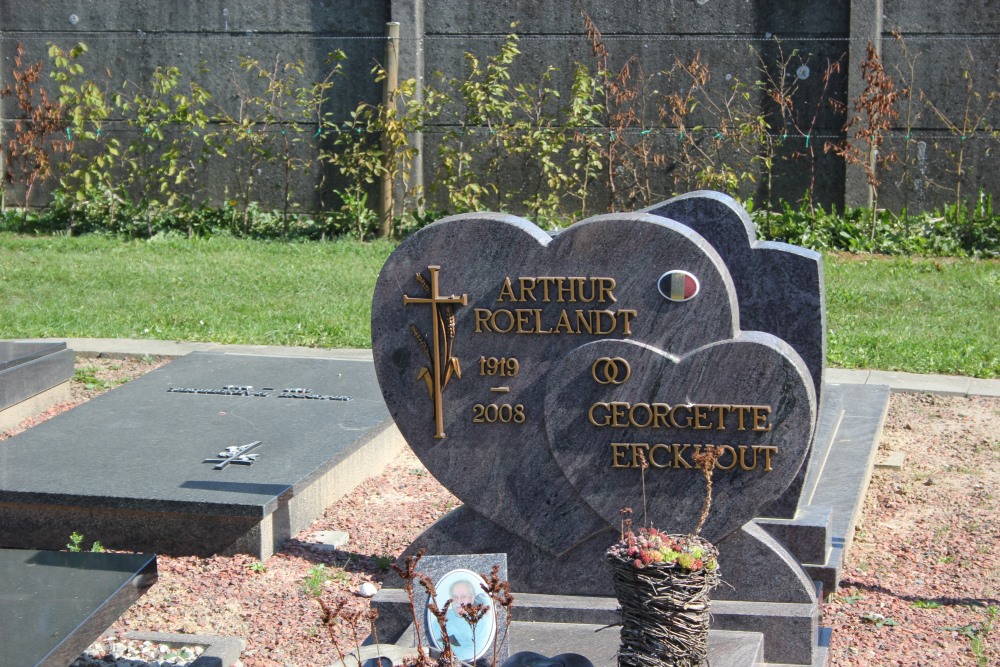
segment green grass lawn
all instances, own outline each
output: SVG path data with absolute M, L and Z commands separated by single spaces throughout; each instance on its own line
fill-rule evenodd
M 853 258 L 826 256 L 825 263 L 828 321 L 828 364 L 832 366 L 967 375 L 981 377 L 1000 377 L 1000 262 L 950 259 L 923 259 L 872 257 Z
M 371 294 L 377 274 L 393 247 L 392 243 L 361 243 L 345 240 L 327 243 L 289 243 L 212 238 L 207 240 L 163 239 L 129 242 L 107 237 L 34 237 L 0 234 L 0 338 L 39 337 L 141 338 L 328 347 L 368 347 Z M 830 366 L 1000 377 L 1000 263 L 993 261 L 829 257 L 826 262 L 828 321 L 828 359 Z
M 76 238 L 0 235 L 0 338 L 25 337 L 95 337 L 209 341 L 232 343 L 342 347 L 368 347 L 372 289 L 381 266 L 393 248 L 392 244 L 342 241 L 326 243 L 287 243 L 214 238 L 206 240 L 164 239 L 130 242 L 93 235 Z

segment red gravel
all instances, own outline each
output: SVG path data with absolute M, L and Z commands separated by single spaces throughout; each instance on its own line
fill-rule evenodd
M 996 499 L 1000 488 L 1000 443 L 997 426 L 1000 421 L 1000 399 L 894 395 L 881 443 L 882 451 L 903 451 L 907 457 L 902 470 L 875 472 L 840 587 L 824 608 L 824 623 L 833 627 L 832 665 L 903 665 L 910 666 L 977 665 L 982 667 L 1000 665 L 1000 567 L 1000 519 Z
M 902 471 L 875 471 L 840 587 L 824 606 L 824 624 L 832 626 L 831 665 L 1000 665 L 998 602 L 1000 522 L 997 511 L 1000 399 L 893 395 L 882 441 L 881 452 L 903 451 L 907 459 Z M 327 665 L 339 659 L 332 636 L 347 650 L 368 631 L 364 620 L 358 621 L 353 633 L 345 622 L 326 628 L 318 602 L 305 590 L 304 581 L 322 564 L 322 598 L 330 606 L 343 605 L 340 617 L 363 614 L 369 603 L 353 594 L 363 581 L 382 581 L 381 557 L 397 557 L 422 530 L 459 503 L 408 452 L 380 476 L 363 483 L 259 567 L 251 557 L 159 558 L 160 581 L 104 635 L 117 641 L 129 630 L 216 634 L 240 636 L 249 642 L 241 660 L 244 667 Z M 320 530 L 345 530 L 351 542 L 340 551 L 324 552 L 310 544 L 310 533 Z
M 367 610 L 368 600 L 353 595 L 364 581 L 380 582 L 384 576 L 379 558 L 396 558 L 425 527 L 457 505 L 457 500 L 426 473 L 415 457 L 407 453 L 381 476 L 370 480 L 332 507 L 308 529 L 289 542 L 282 551 L 264 562 L 267 571 L 254 571 L 255 560 L 248 556 L 203 558 L 159 558 L 160 581 L 111 629 L 116 633 L 135 630 L 234 635 L 248 640 L 242 661 L 245 666 L 312 665 L 331 664 L 339 659 L 328 628 L 322 624 L 322 611 L 315 598 L 305 590 L 304 583 L 316 566 L 325 566 L 321 597 L 331 607 L 344 604 L 342 616 Z M 310 542 L 310 533 L 320 530 L 345 530 L 351 541 L 341 551 L 323 552 Z M 348 651 L 354 642 L 354 631 L 338 626 L 335 631 Z M 369 633 L 366 622 L 356 623 L 358 641 Z

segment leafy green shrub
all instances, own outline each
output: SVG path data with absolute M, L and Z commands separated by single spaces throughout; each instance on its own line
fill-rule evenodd
M 84 537 L 83 535 L 74 531 L 70 537 L 70 541 L 66 546 L 67 550 L 71 552 L 82 552 L 83 550 L 82 545 Z M 105 551 L 105 549 L 99 541 L 95 541 L 89 550 L 90 552 L 101 553 Z
M 558 90 L 555 67 L 545 68 L 534 82 L 514 80 L 522 55 L 517 34 L 507 34 L 494 54 L 465 54 L 465 74 L 418 89 L 415 80 L 402 81 L 386 103 L 359 103 L 345 122 L 329 113 L 335 79 L 344 73 L 345 54 L 332 52 L 322 81 L 306 81 L 303 62 L 275 60 L 269 65 L 243 57 L 228 94 L 238 103 L 230 110 L 218 106 L 203 81 L 204 66 L 192 73 L 161 65 L 143 83 L 88 76 L 84 68 L 87 45 L 49 46 L 50 76 L 59 88 L 59 100 L 46 105 L 37 95 L 39 67 L 15 62 L 15 86 L 1 93 L 16 96 L 25 115 L 35 112 L 36 138 L 48 141 L 41 154 L 26 146 L 17 180 L 30 187 L 58 148 L 70 151 L 59 165 L 59 186 L 46 209 L 0 210 L 0 229 L 33 233 L 110 233 L 139 239 L 168 235 L 309 239 L 407 234 L 442 215 L 423 211 L 423 193 L 409 178 L 419 156 L 410 138 L 440 118 L 446 130 L 440 138 L 434 186 L 449 213 L 488 209 L 518 212 L 547 228 L 559 228 L 602 209 L 633 210 L 677 191 L 710 186 L 737 195 L 755 183 L 763 209 L 751 211 L 761 236 L 821 250 L 924 255 L 1000 257 L 1000 220 L 987 193 L 970 200 L 956 186 L 954 203 L 942 210 L 917 214 L 872 209 L 829 212 L 814 203 L 817 140 L 813 135 L 821 105 L 831 102 L 827 84 L 841 64 L 828 62 L 816 106 L 803 108 L 794 71 L 815 56 L 783 49 L 779 40 L 751 50 L 760 62 L 755 80 L 710 84 L 712 72 L 698 54 L 647 77 L 634 55 L 613 61 L 597 26 L 583 17 L 593 62 L 574 63 L 569 90 Z M 850 154 L 867 165 L 876 150 L 885 166 L 892 161 L 890 143 L 882 143 L 892 119 L 891 102 L 909 91 L 895 88 L 872 56 L 864 96 L 853 105 L 868 114 L 866 154 Z M 772 200 L 778 161 L 805 160 L 812 169 L 801 206 Z M 330 172 L 334 182 L 318 179 L 319 210 L 304 211 L 293 197 L 293 176 Z M 200 181 L 220 160 L 233 179 L 221 202 L 208 200 Z M 374 205 L 378 181 L 390 179 L 405 202 L 388 216 Z M 948 125 L 952 134 L 963 137 L 988 129 L 979 115 Z M 966 97 L 980 95 L 966 70 Z M 786 146 L 789 137 L 804 141 L 805 152 Z M 377 85 L 387 74 L 378 66 L 371 71 Z M 132 131 L 113 133 L 110 118 Z M 969 169 L 958 153 L 955 174 Z M 521 187 L 500 189 L 513 178 Z
M 867 209 L 850 209 L 842 213 L 826 211 L 818 205 L 812 213 L 804 207 L 796 209 L 784 202 L 781 212 L 750 211 L 760 237 L 819 250 L 831 250 L 892 255 L 951 256 L 986 258 L 1000 257 L 1000 215 L 993 213 L 991 197 L 982 193 L 976 202 L 964 207 L 949 206 L 929 213 L 896 215 L 882 209 L 873 214 L 879 233 L 872 237 L 871 232 L 872 211 Z
M 319 598 L 322 594 L 327 581 L 330 581 L 333 574 L 324 564 L 319 564 L 309 569 L 302 583 L 302 589 L 307 595 Z

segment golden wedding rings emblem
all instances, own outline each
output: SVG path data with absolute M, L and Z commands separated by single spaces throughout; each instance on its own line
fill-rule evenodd
M 621 385 L 630 378 L 631 370 L 628 361 L 620 357 L 601 357 L 594 362 L 591 369 L 593 378 L 598 384 L 607 385 Z

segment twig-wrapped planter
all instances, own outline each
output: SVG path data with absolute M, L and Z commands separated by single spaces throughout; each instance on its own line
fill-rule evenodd
M 618 667 L 696 667 L 704 664 L 707 654 L 710 591 L 718 584 L 720 578 L 717 562 L 718 551 L 709 543 L 694 536 L 651 534 L 643 529 L 639 536 L 615 545 L 606 553 L 616 595 L 621 607 L 622 620 L 621 641 L 618 657 Z M 666 546 L 651 548 L 654 540 Z

